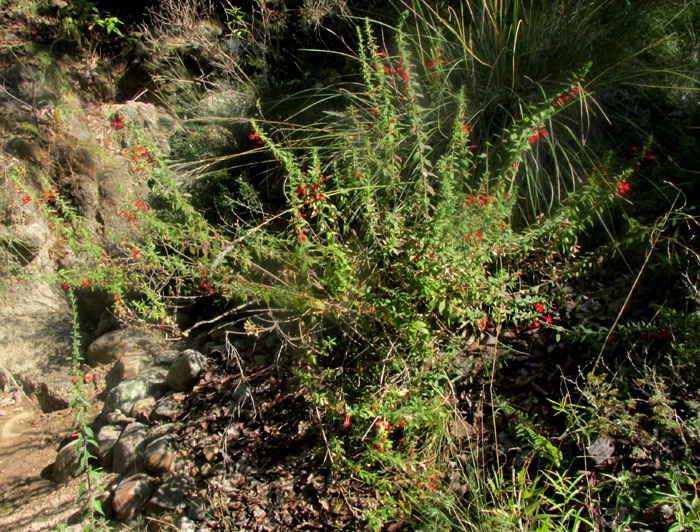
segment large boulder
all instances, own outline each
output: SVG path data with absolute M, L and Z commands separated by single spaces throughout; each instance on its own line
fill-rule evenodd
M 112 364 L 124 358 L 138 360 L 144 357 L 151 359 L 161 350 L 161 346 L 157 340 L 148 338 L 138 331 L 127 329 L 121 329 L 104 334 L 91 343 L 88 348 L 87 357 L 88 362 L 92 367 Z

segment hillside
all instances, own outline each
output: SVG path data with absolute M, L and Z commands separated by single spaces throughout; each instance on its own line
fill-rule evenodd
M 700 432 L 698 195 L 700 9 L 694 1 L 672 0 L 655 3 L 496 1 L 355 2 L 350 0 L 225 2 L 198 0 L 122 3 L 4 0 L 0 12 L 0 128 L 2 183 L 0 314 L 1 528 L 9 530 L 289 530 L 688 531 L 700 529 Z

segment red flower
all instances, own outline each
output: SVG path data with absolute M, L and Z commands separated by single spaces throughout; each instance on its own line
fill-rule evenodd
M 618 196 L 627 192 L 630 190 L 630 185 L 626 181 L 622 181 L 618 184 L 617 189 L 618 190 L 616 194 Z
M 31 197 L 32 196 L 28 195 L 22 199 L 22 205 L 25 205 L 31 202 Z
M 535 309 L 540 313 L 543 313 L 544 311 L 544 307 L 542 303 L 539 303 L 535 305 Z
M 671 332 L 669 328 L 663 328 L 661 329 L 655 333 L 655 337 L 659 340 L 663 341 L 668 340 L 671 338 Z
M 373 115 L 376 115 L 378 111 L 375 107 L 372 111 L 371 111 Z
M 350 425 L 351 421 L 350 414 L 346 414 L 345 419 L 343 424 L 345 428 L 348 428 Z

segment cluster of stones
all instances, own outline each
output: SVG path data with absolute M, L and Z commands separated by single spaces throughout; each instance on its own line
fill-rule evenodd
M 189 497 L 195 482 L 185 470 L 185 465 L 174 444 L 180 424 L 175 421 L 183 413 L 186 394 L 197 382 L 205 369 L 206 358 L 197 351 L 189 349 L 181 351 L 166 348 L 157 341 L 149 339 L 134 331 L 119 330 L 102 335 L 88 347 L 87 361 L 92 367 L 111 366 L 105 377 L 104 405 L 101 413 L 91 425 L 95 433 L 98 447 L 93 451 L 105 468 L 120 475 L 112 484 L 105 495 L 105 507 L 117 520 L 128 521 L 144 511 L 149 515 L 186 509 L 190 520 L 203 520 L 205 516 L 198 501 Z M 53 481 L 64 482 L 80 474 L 78 440 L 74 440 L 60 449 L 53 467 Z

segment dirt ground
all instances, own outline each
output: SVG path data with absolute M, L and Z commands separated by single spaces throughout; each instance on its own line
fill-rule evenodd
M 16 532 L 39 532 L 56 530 L 58 523 L 64 522 L 78 510 L 77 500 L 78 478 L 61 486 L 50 481 L 51 467 L 55 459 L 59 442 L 69 433 L 73 418 L 70 409 L 43 415 L 38 407 L 20 393 L 0 394 L 0 530 Z

